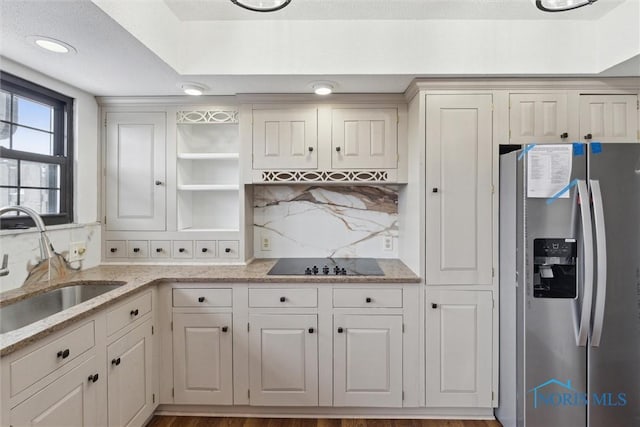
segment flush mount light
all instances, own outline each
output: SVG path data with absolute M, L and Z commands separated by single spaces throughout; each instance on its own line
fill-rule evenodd
M 292 0 L 231 0 L 232 3 L 245 9 L 258 12 L 271 12 L 279 10 L 283 8 L 289 4 Z
M 48 51 L 56 53 L 75 53 L 77 52 L 75 48 L 67 43 L 63 42 L 63 41 L 44 36 L 28 36 L 27 40 L 39 47 Z
M 335 87 L 331 84 L 326 82 L 319 82 L 311 84 L 313 89 L 315 94 L 320 95 L 328 95 L 332 93 L 334 88 Z
M 185 83 L 180 86 L 186 95 L 198 96 L 202 95 L 205 89 L 203 86 L 197 84 L 191 83 Z
M 536 0 L 536 6 L 541 10 L 547 12 L 558 12 L 565 11 L 578 8 L 590 4 L 594 3 L 598 0 Z

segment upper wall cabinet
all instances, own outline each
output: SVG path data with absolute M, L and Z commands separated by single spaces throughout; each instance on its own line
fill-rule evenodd
M 510 129 L 510 144 L 557 143 L 570 140 L 569 138 L 577 138 L 577 135 L 570 135 L 567 118 L 567 93 L 525 94 L 514 93 L 510 95 L 510 117 L 509 121 Z
M 622 95 L 580 95 L 580 138 L 586 142 L 594 141 L 603 142 L 637 142 L 640 138 L 638 134 L 638 95 Z
M 426 285 L 462 285 L 469 284 L 492 285 L 492 224 L 493 220 L 492 197 L 492 94 L 479 94 L 441 95 L 426 95 Z
M 165 210 L 166 197 L 165 176 L 166 114 L 161 112 L 108 112 L 106 116 L 106 201 L 106 230 L 137 230 L 160 231 L 166 229 Z

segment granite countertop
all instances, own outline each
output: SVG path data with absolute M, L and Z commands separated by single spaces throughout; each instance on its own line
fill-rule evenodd
M 379 259 L 378 262 L 385 275 L 381 276 L 271 276 L 266 274 L 275 263 L 277 259 L 258 259 L 246 265 L 104 265 L 73 273 L 63 279 L 50 282 L 42 282 L 0 293 L 0 307 L 68 284 L 95 283 L 100 282 L 106 284 L 116 282 L 125 283 L 118 288 L 19 329 L 0 335 L 0 356 L 4 356 L 28 345 L 129 296 L 146 288 L 165 282 L 255 283 L 343 283 L 419 283 L 420 279 L 401 261 L 394 259 Z

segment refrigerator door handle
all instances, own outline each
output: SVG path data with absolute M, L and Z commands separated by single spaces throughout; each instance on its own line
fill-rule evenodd
M 590 205 L 590 197 L 587 186 L 586 181 L 580 180 L 577 184 L 580 209 L 584 258 L 583 262 L 584 268 L 584 288 L 581 307 L 576 304 L 573 308 L 580 312 L 575 314 L 577 327 L 575 331 L 576 345 L 584 348 L 587 344 L 591 322 L 591 314 L 593 294 L 593 271 L 594 261 L 593 238 L 592 223 Z
M 600 343 L 603 326 L 606 299 L 607 279 L 607 262 L 606 239 L 604 216 L 603 203 L 599 180 L 590 180 L 590 186 L 592 191 L 596 242 L 596 256 L 597 260 L 596 281 L 596 296 L 591 343 L 591 347 L 598 347 Z

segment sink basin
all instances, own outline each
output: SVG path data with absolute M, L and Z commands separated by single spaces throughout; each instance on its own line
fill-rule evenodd
M 115 289 L 125 284 L 124 282 L 93 282 L 95 283 L 72 284 L 36 295 L 6 306 L 0 307 L 0 334 L 6 333 L 30 324 Z

